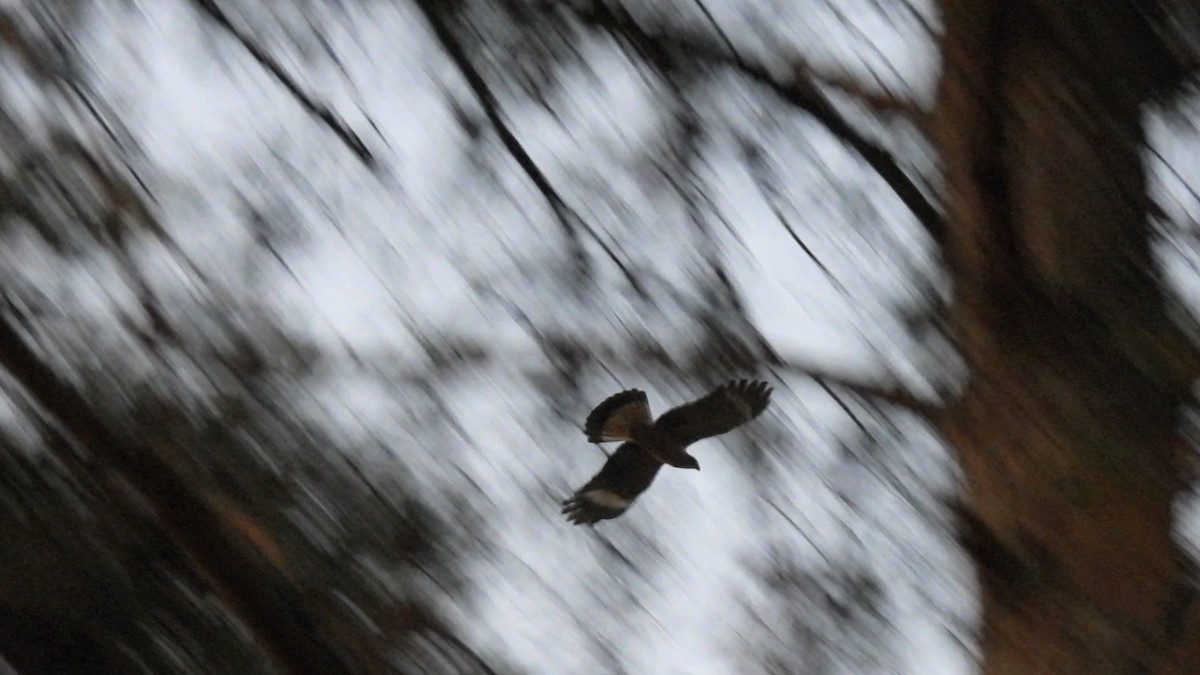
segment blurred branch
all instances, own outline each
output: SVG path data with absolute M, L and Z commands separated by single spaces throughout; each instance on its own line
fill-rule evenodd
M 151 506 L 171 539 L 185 552 L 196 571 L 207 580 L 232 614 L 240 619 L 285 673 L 312 675 L 354 672 L 330 644 L 321 638 L 296 593 L 273 572 L 268 562 L 253 554 L 223 524 L 218 514 L 145 441 L 121 440 L 94 413 L 88 402 L 41 360 L 6 314 L 0 314 L 0 364 L 25 390 L 31 398 L 76 443 L 124 477 Z
M 822 123 L 828 131 L 848 145 L 887 183 L 935 241 L 940 244 L 945 238 L 945 226 L 938 206 L 928 198 L 901 167 L 897 159 L 887 150 L 868 138 L 848 121 L 819 89 L 815 81 L 808 72 L 792 73 L 790 79 L 778 79 L 765 65 L 751 61 L 730 48 L 726 40 L 673 27 L 668 30 L 646 30 L 627 13 L 598 2 L 572 10 L 584 24 L 607 31 L 615 37 L 628 42 L 643 54 L 675 53 L 681 59 L 701 62 L 734 70 Z M 549 3 L 545 11 L 559 11 L 559 3 Z
M 564 200 L 506 123 L 498 100 L 481 73 L 470 60 L 466 50 L 443 15 L 449 11 L 443 4 L 432 0 L 416 0 L 416 5 L 426 19 L 439 43 L 458 69 L 481 107 L 504 147 L 528 177 L 549 205 L 572 247 L 573 256 L 582 264 L 586 264 L 586 255 L 577 229 L 582 229 L 603 251 L 621 272 L 632 289 L 643 299 L 649 298 L 642 284 L 611 247 Z
M 50 61 L 20 25 L 13 13 L 6 8 L 0 8 L 0 43 L 4 46 L 6 54 L 14 54 L 29 74 L 43 84 L 53 81 L 57 75 Z
M 437 622 L 432 622 L 425 625 L 424 629 L 444 642 L 456 652 L 468 659 L 478 672 L 484 675 L 497 675 L 497 671 L 477 652 L 469 645 L 456 636 L 452 630 Z
M 217 4 L 215 0 L 191 0 L 200 11 L 229 34 L 298 101 L 305 110 L 327 128 L 368 168 L 374 168 L 377 160 L 358 135 L 327 106 L 318 102 L 310 95 L 302 90 L 300 86 L 266 50 L 233 25 L 229 17 Z
M 802 59 L 798 59 L 793 65 L 796 78 L 800 80 L 816 80 L 830 87 L 835 88 L 854 98 L 878 114 L 899 114 L 909 119 L 920 128 L 925 128 L 927 113 L 913 101 L 885 90 L 872 90 L 865 86 L 861 81 L 844 71 L 834 71 L 827 68 L 818 69 Z M 745 62 L 736 46 L 702 0 L 694 0 L 694 4 L 717 36 L 729 55 L 738 62 Z
M 536 379 L 556 374 L 564 358 L 571 360 L 573 367 L 594 366 L 640 372 L 661 367 L 677 367 L 668 354 L 593 342 L 585 344 L 550 336 L 536 336 L 542 348 L 535 350 L 506 350 L 502 353 L 483 343 L 452 345 L 446 353 L 428 355 L 429 360 L 414 360 L 411 355 L 383 352 L 361 357 L 364 363 L 388 363 L 396 366 L 377 374 L 390 382 L 423 382 L 432 378 L 445 379 L 486 369 L 503 369 L 525 378 Z M 871 401 L 897 406 L 933 421 L 941 414 L 942 404 L 910 390 L 900 383 L 876 374 L 857 374 L 793 356 L 786 357 L 771 353 L 764 358 L 762 364 L 777 372 L 810 378 L 824 387 L 845 391 Z M 334 368 L 354 364 L 329 363 Z
M 815 81 L 842 92 L 865 106 L 875 113 L 881 115 L 899 115 L 912 122 L 918 129 L 925 130 L 927 126 L 928 111 L 922 108 L 913 100 L 884 89 L 873 89 L 849 73 L 825 68 L 818 69 L 811 64 L 804 61 L 798 61 L 793 64 L 795 77 L 799 81 Z
M 795 358 L 780 358 L 772 364 L 775 370 L 809 378 L 825 388 L 841 389 L 874 402 L 888 404 L 905 409 L 931 421 L 935 421 L 941 413 L 942 407 L 940 403 L 917 394 L 899 383 L 875 376 L 866 377 L 831 368 L 824 365 Z
M 742 158 L 749 170 L 750 176 L 779 224 L 785 229 L 792 239 L 818 268 L 834 288 L 845 297 L 849 298 L 849 291 L 800 236 L 782 209 L 785 199 L 784 191 L 780 186 L 774 171 L 769 167 L 762 147 L 748 139 L 743 138 L 740 143 L 742 147 Z
M 70 39 L 53 31 L 41 36 L 33 35 L 12 10 L 0 9 L 0 50 L 19 61 L 27 74 L 46 90 L 61 90 L 69 93 L 94 121 L 107 137 L 119 146 L 127 147 L 131 140 L 129 134 L 121 129 L 114 113 L 81 77 L 79 62 Z M 141 180 L 131 165 L 126 162 L 126 167 L 140 184 Z

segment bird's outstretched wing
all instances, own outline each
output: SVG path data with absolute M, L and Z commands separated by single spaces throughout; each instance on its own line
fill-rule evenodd
M 614 518 L 625 512 L 639 495 L 649 487 L 662 464 L 638 445 L 627 442 L 619 446 L 612 454 L 599 472 L 572 496 L 563 502 L 562 512 L 574 524 L 593 524 L 601 520 Z
M 597 406 L 586 418 L 584 431 L 589 441 L 594 443 L 631 440 L 631 427 L 637 424 L 650 425 L 652 420 L 645 392 L 637 389 L 631 389 L 612 395 Z
M 695 401 L 672 409 L 662 415 L 654 424 L 657 429 L 669 433 L 685 445 L 727 432 L 759 415 L 769 404 L 772 390 L 766 382 L 741 380 L 724 384 L 705 396 Z

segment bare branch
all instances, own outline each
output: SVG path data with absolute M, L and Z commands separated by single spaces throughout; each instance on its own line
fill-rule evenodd
M 761 147 L 747 139 L 742 140 L 742 156 L 747 166 L 752 179 L 767 203 L 778 223 L 785 229 L 792 239 L 818 268 L 834 288 L 845 297 L 849 297 L 848 290 L 799 235 L 785 214 L 783 208 L 784 196 L 773 170 L 768 166 Z
M 928 125 L 928 112 L 911 99 L 899 95 L 882 87 L 873 89 L 854 76 L 847 72 L 826 67 L 818 68 L 807 62 L 799 61 L 794 64 L 795 77 L 801 81 L 815 81 L 841 92 L 862 104 L 878 115 L 899 115 L 910 121 L 924 131 Z
M 333 371 L 345 368 L 376 376 L 389 383 L 422 382 L 432 377 L 445 381 L 460 375 L 477 373 L 481 370 L 504 371 L 518 377 L 534 380 L 561 374 L 558 369 L 567 361 L 574 371 L 584 366 L 606 368 L 629 372 L 647 372 L 657 368 L 677 369 L 678 365 L 667 352 L 650 352 L 633 346 L 590 340 L 585 344 L 558 337 L 541 334 L 527 324 L 540 346 L 535 348 L 498 350 L 480 343 L 454 345 L 444 354 L 430 354 L 427 360 L 417 360 L 390 352 L 379 352 L 360 357 L 361 361 L 330 359 L 321 365 Z M 935 423 L 941 413 L 943 403 L 912 391 L 900 383 L 878 374 L 861 374 L 831 367 L 795 356 L 782 356 L 767 349 L 760 364 L 776 373 L 806 377 L 829 389 L 842 391 L 871 401 L 903 408 Z M 373 364 L 388 363 L 387 369 L 364 369 L 362 363 Z
M 375 168 L 376 160 L 373 154 L 359 136 L 326 105 L 317 101 L 310 95 L 302 90 L 300 86 L 266 50 L 233 25 L 229 17 L 214 0 L 192 0 L 202 13 L 227 32 L 296 99 L 305 110 L 318 119 L 321 124 L 326 127 L 368 168 Z
M 773 366 L 775 370 L 809 378 L 824 387 L 843 390 L 868 400 L 899 407 L 935 422 L 942 410 L 942 405 L 937 401 L 926 398 L 908 389 L 898 382 L 886 380 L 876 376 L 868 377 L 837 370 L 824 365 L 794 357 L 779 357 Z
M 580 228 L 597 244 L 620 271 L 633 290 L 644 299 L 649 297 L 643 285 L 608 243 L 603 240 L 593 228 L 567 204 L 509 127 L 500 108 L 500 103 L 482 75 L 470 60 L 465 49 L 443 15 L 448 10 L 433 0 L 416 0 L 415 4 L 425 17 L 439 43 L 463 76 L 505 148 L 529 178 L 549 205 L 572 247 L 572 253 L 580 264 L 585 264 L 586 258 L 578 232 Z
M 941 243 L 945 238 L 945 226 L 938 206 L 924 194 L 891 153 L 856 129 L 833 105 L 810 76 L 784 80 L 777 77 L 765 66 L 752 61 L 729 49 L 721 39 L 673 27 L 669 31 L 645 29 L 630 16 L 600 3 L 593 4 L 574 10 L 578 19 L 587 25 L 604 30 L 627 42 L 642 53 L 675 53 L 682 59 L 701 62 L 733 70 L 821 122 L 827 130 L 856 152 L 887 183 L 935 241 Z

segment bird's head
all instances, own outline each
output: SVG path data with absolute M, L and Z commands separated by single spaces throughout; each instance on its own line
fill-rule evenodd
M 700 465 L 696 458 L 690 455 L 685 455 L 677 461 L 674 465 L 678 468 L 691 469 L 700 470 Z

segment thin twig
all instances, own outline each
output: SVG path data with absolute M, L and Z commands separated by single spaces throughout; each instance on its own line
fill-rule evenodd
M 898 382 L 888 381 L 878 377 L 862 377 L 796 358 L 781 357 L 773 366 L 775 370 L 803 376 L 811 379 L 824 388 L 841 389 L 866 399 L 891 405 L 902 408 L 932 421 L 940 415 L 943 406 L 937 401 L 928 399 L 911 391 Z
M 786 200 L 775 179 L 774 172 L 768 167 L 761 151 L 757 146 L 751 146 L 747 141 L 742 144 L 746 149 L 743 155 L 753 181 L 763 195 L 778 223 L 785 229 L 792 239 L 818 268 L 839 293 L 848 298 L 849 291 L 800 236 L 783 211 L 782 203 Z
M 897 94 L 880 85 L 880 89 L 872 89 L 847 72 L 832 70 L 828 68 L 815 68 L 811 63 L 799 62 L 794 65 L 795 75 L 802 79 L 813 80 L 843 93 L 862 104 L 876 114 L 887 115 L 898 115 L 912 122 L 918 129 L 925 130 L 928 125 L 928 112 L 911 99 Z
M 359 136 L 327 106 L 317 101 L 303 89 L 265 49 L 236 27 L 221 7 L 213 0 L 191 0 L 199 9 L 215 23 L 228 33 L 299 102 L 301 106 L 327 128 L 368 168 L 375 168 L 376 158 Z
M 512 131 L 504 118 L 499 101 L 479 70 L 472 63 L 464 46 L 447 22 L 444 13 L 448 10 L 432 0 L 417 0 L 415 4 L 425 17 L 435 36 L 470 88 L 503 146 L 526 174 L 549 205 L 572 247 L 572 254 L 582 263 L 587 260 L 578 231 L 582 230 L 598 246 L 619 270 L 634 291 L 644 299 L 649 297 L 642 283 L 613 249 L 584 219 L 569 206 Z

